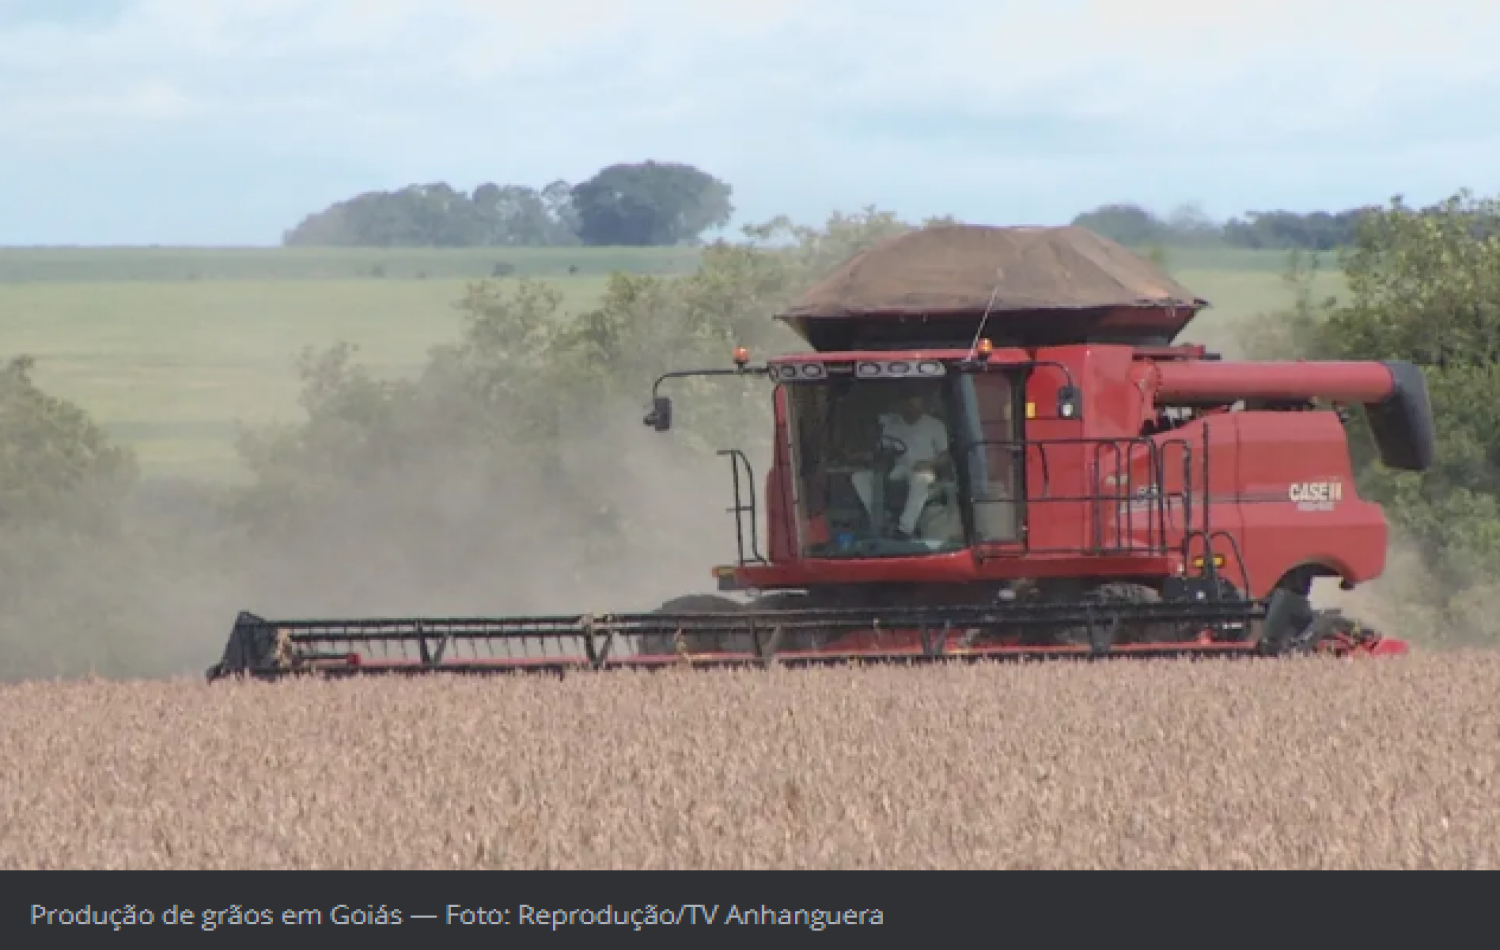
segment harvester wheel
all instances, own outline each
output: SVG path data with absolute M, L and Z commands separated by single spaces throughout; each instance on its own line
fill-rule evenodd
M 654 611 L 659 614 L 688 614 L 733 613 L 749 611 L 760 613 L 788 610 L 806 609 L 812 601 L 804 594 L 775 592 L 758 598 L 748 605 L 719 595 L 707 594 L 687 595 L 670 600 Z M 754 637 L 748 633 L 729 636 L 709 634 L 695 635 L 689 628 L 682 631 L 682 647 L 686 652 L 695 654 L 719 652 L 755 653 Z M 650 655 L 673 655 L 679 652 L 675 634 L 648 634 L 640 637 L 639 652 Z M 811 644 L 794 642 L 790 637 L 782 640 L 782 649 L 807 649 Z M 771 636 L 771 629 L 760 631 L 763 638 Z
M 1143 629 L 1139 627 L 1124 627 L 1112 633 L 1103 622 L 1100 628 L 1092 631 L 1086 626 L 1063 628 L 1056 633 L 1056 642 L 1060 645 L 1090 645 L 1095 637 L 1114 643 L 1179 642 L 1187 637 L 1188 633 L 1168 624 L 1153 624 Z M 1145 585 L 1122 582 L 1111 582 L 1095 586 L 1083 594 L 1081 599 L 1084 603 L 1105 605 L 1122 603 L 1139 604 L 1159 602 L 1162 598 L 1158 591 Z
M 776 592 L 761 596 L 754 601 L 750 609 L 758 613 L 815 609 L 818 605 L 817 599 L 804 593 L 788 592 Z M 782 651 L 791 650 L 795 651 L 814 650 L 825 645 L 817 634 L 809 633 L 794 633 L 783 632 L 779 646 Z M 759 632 L 763 641 L 770 637 L 772 631 L 764 629 Z M 746 641 L 748 650 L 754 650 L 754 643 L 747 636 Z
M 654 612 L 659 613 L 730 613 L 744 610 L 744 605 L 730 598 L 709 594 L 694 594 L 678 597 L 666 602 Z
M 734 613 L 745 609 L 743 604 L 729 598 L 711 594 L 693 594 L 675 598 L 666 602 L 653 612 L 659 614 L 689 614 Z M 682 634 L 682 648 L 689 653 L 701 653 L 719 651 L 738 651 L 743 647 L 737 642 L 725 643 L 725 637 L 695 636 L 691 630 L 683 629 Z M 675 634 L 646 634 L 639 637 L 638 652 L 648 655 L 673 655 L 679 652 Z M 729 641 L 738 641 L 740 637 L 730 637 Z

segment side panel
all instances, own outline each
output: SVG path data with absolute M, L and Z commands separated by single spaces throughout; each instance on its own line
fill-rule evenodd
M 1379 506 L 1358 498 L 1345 429 L 1334 412 L 1321 411 L 1292 413 L 1252 412 L 1238 414 L 1243 449 L 1239 465 L 1245 527 L 1243 542 L 1257 594 L 1266 594 L 1286 572 L 1305 565 L 1320 565 L 1352 581 L 1363 582 L 1377 577 L 1384 570 L 1388 540 L 1387 520 Z
M 1151 447 L 1140 431 L 1145 397 L 1133 380 L 1133 354 L 1129 348 L 1112 346 L 1069 346 L 1040 350 L 1038 360 L 1053 365 L 1039 365 L 1027 387 L 1027 499 L 1028 549 L 1032 552 L 1069 552 L 1091 555 L 1164 553 L 1161 519 L 1152 520 L 1150 494 L 1138 501 L 1136 491 L 1149 492 L 1159 480 L 1151 468 Z M 1083 398 L 1080 417 L 1063 417 L 1058 412 L 1059 387 L 1070 382 L 1079 387 Z
M 1134 554 L 1163 554 L 1167 551 L 1161 495 L 1161 474 L 1158 466 L 1153 466 L 1151 443 L 1142 436 L 1145 398 L 1142 388 L 1134 383 L 1134 354 L 1129 348 L 1113 346 L 1072 347 L 1084 395 L 1084 414 L 1081 435 L 1086 441 L 1079 453 L 1080 478 L 1077 492 L 1086 499 L 1079 506 L 1084 513 L 1087 541 L 1094 550 Z
M 1219 576 L 1243 591 L 1256 591 L 1259 580 L 1249 553 L 1243 518 L 1241 460 L 1246 453 L 1242 440 L 1243 413 L 1209 413 L 1155 437 L 1163 475 L 1163 491 L 1169 502 L 1167 509 L 1169 541 L 1184 546 L 1189 573 L 1198 574 L 1204 567 L 1211 550 Z
M 1083 552 L 1088 546 L 1089 520 L 1085 502 L 1084 475 L 1083 421 L 1059 418 L 1056 408 L 1058 390 L 1068 382 L 1070 374 L 1055 365 L 1038 366 L 1027 380 L 1023 410 L 1026 445 L 1024 473 L 1025 481 L 1025 518 L 1028 549 L 1033 552 Z M 1068 364 L 1073 382 L 1083 386 L 1081 361 L 1086 355 L 1086 348 L 1068 348 L 1064 350 L 1041 350 L 1038 359 Z

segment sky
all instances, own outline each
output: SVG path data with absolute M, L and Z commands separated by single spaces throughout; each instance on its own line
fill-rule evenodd
M 1100 203 L 1131 200 L 1163 213 L 1188 203 L 1219 219 L 1253 210 L 1337 209 L 1388 200 L 1437 201 L 1464 187 L 1486 195 L 1500 190 L 1500 4 L 1492 0 L 1209 0 L 1047 0 L 621 0 L 0 0 L 0 244 L 274 244 L 305 215 L 358 193 L 442 180 L 467 190 L 485 181 L 541 187 L 557 179 L 579 182 L 610 163 L 651 159 L 691 163 L 733 185 L 737 225 L 783 214 L 810 223 L 872 205 L 912 218 L 946 214 L 981 224 L 1059 224 Z

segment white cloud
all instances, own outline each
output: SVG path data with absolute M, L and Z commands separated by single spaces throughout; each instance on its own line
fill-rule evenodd
M 845 205 L 856 181 L 869 192 L 857 200 L 959 208 L 992 168 L 1026 175 L 1028 194 L 1008 198 L 1016 208 L 1076 206 L 1091 187 L 1165 195 L 1173 186 L 1212 207 L 1260 193 L 1264 204 L 1310 200 L 1323 187 L 1332 202 L 1361 187 L 1366 201 L 1403 188 L 1399 176 L 1470 173 L 1472 179 L 1416 187 L 1492 186 L 1497 125 L 1484 119 L 1500 89 L 1500 60 L 1490 49 L 1500 32 L 1500 5 L 1490 0 L 1318 0 L 1054 0 L 1046 4 L 984 0 L 733 0 L 122 0 L 119 16 L 0 24 L 0 129 L 13 161 L 43 161 L 84 144 L 123 149 L 158 143 L 189 155 L 197 146 L 347 167 L 347 191 L 443 177 L 465 185 L 486 177 L 533 182 L 584 174 L 606 162 L 651 156 L 703 162 L 735 183 L 743 203 L 773 206 L 775 189 Z M 266 187 L 297 189 L 275 167 L 246 170 Z M 1280 181 L 1262 169 L 1298 161 L 1304 167 Z
M 847 0 L 712 3 L 681 0 L 256 0 L 138 0 L 119 21 L 98 29 L 36 24 L 0 41 L 0 66 L 108 92 L 119 76 L 155 71 L 176 80 L 236 76 L 249 86 L 234 95 L 252 95 L 257 73 L 274 80 L 294 73 L 336 85 L 355 106 L 361 93 L 400 92 L 402 83 L 476 95 L 495 94 L 526 79 L 551 79 L 564 97 L 585 88 L 602 110 L 618 91 L 673 88 L 675 97 L 710 114 L 721 92 L 757 97 L 777 112 L 811 113 L 837 109 L 924 108 L 987 111 L 1044 107 L 1063 117 L 1117 121 L 1157 130 L 1225 129 L 1244 119 L 1290 131 L 1377 115 L 1383 98 L 1496 81 L 1500 63 L 1488 48 L 1500 29 L 1500 6 L 1484 0 L 1437 0 L 1424 4 L 1220 0 L 1210 5 L 1174 0 L 1008 4 L 975 0 L 913 4 Z M 735 71 L 746 66 L 802 93 L 792 101 L 770 101 Z M 543 112 L 552 89 L 534 88 L 527 93 Z

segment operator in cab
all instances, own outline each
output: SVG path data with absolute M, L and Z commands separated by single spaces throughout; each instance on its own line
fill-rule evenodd
M 895 454 L 894 465 L 887 477 L 890 481 L 907 483 L 907 496 L 895 530 L 900 538 L 910 539 L 915 536 L 918 523 L 937 478 L 937 467 L 949 460 L 949 442 L 946 426 L 941 420 L 927 411 L 926 400 L 920 390 L 905 393 L 898 412 L 880 416 L 882 448 Z M 867 512 L 874 514 L 874 492 L 876 472 L 859 470 L 851 475 L 851 481 Z

